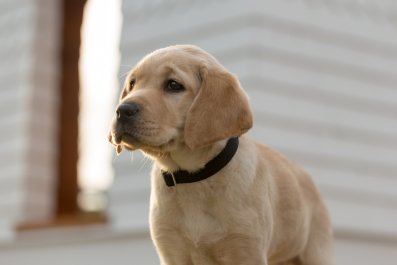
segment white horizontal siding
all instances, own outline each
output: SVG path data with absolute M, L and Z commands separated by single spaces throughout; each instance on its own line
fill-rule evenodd
M 1 84 L 0 93 L 0 129 L 0 178 L 1 188 L 0 220 L 0 239 L 10 237 L 13 233 L 13 228 L 22 205 L 23 193 L 21 186 L 23 184 L 22 175 L 25 174 L 27 166 L 24 159 L 27 148 L 26 144 L 27 142 L 25 133 L 26 129 L 26 114 L 25 107 L 27 86 L 26 83 L 28 64 L 28 50 L 32 43 L 30 31 L 34 30 L 30 22 L 33 17 L 34 8 L 32 4 L 23 3 L 15 4 L 15 1 L 3 1 L 0 5 L 0 55 L 2 59 L 0 62 L 0 80 Z
M 27 163 L 27 170 L 25 182 L 25 197 L 24 208 L 19 217 L 23 222 L 43 222 L 47 221 L 53 217 L 56 194 L 57 163 L 58 127 L 59 110 L 58 106 L 59 76 L 59 50 L 61 31 L 59 18 L 60 8 L 60 1 L 44 0 L 38 0 L 35 5 L 34 20 L 34 34 L 29 61 L 31 62 L 28 74 L 28 98 L 26 107 L 29 111 L 26 132 L 29 138 L 27 144 L 28 150 L 25 156 Z
M 150 170 L 151 162 L 139 152 L 130 153 L 127 151 L 123 151 L 119 156 L 114 158 L 115 174 L 115 180 L 110 192 L 110 206 L 108 212 L 111 217 L 112 226 L 116 229 L 142 229 L 148 226 L 149 195 L 150 179 Z
M 94 264 L 99 265 L 106 265 L 111 264 L 124 265 L 137 264 L 154 265 L 159 264 L 158 258 L 155 254 L 152 243 L 147 232 L 128 232 L 116 233 L 100 226 L 86 227 L 87 226 L 58 229 L 49 229 L 49 231 L 35 231 L 21 235 L 17 240 L 8 244 L 0 244 L 0 259 L 2 264 L 23 265 L 32 264 L 30 265 L 46 264 L 69 265 L 69 264 L 80 265 Z
M 381 238 L 389 235 L 396 238 L 397 180 L 397 34 L 396 24 L 397 4 L 392 1 L 321 0 L 239 1 L 175 1 L 123 1 L 124 24 L 121 42 L 122 57 L 120 78 L 144 55 L 152 50 L 172 44 L 190 43 L 198 45 L 215 55 L 226 67 L 237 75 L 250 97 L 254 115 L 254 128 L 249 132 L 252 137 L 281 151 L 304 166 L 313 176 L 328 204 L 340 242 L 343 231 L 370 232 Z M 129 155 L 115 159 L 116 179 L 110 195 L 112 204 L 110 208 L 115 221 L 122 220 L 123 228 L 131 227 L 147 220 L 147 204 L 149 185 L 147 165 L 141 170 L 142 158 L 131 160 Z M 347 253 L 342 253 L 340 260 L 349 260 Z
M 56 157 L 56 121 L 57 113 L 56 102 L 57 81 L 58 23 L 58 1 L 41 0 L 37 1 L 19 1 L 5 0 L 0 3 L 0 67 L 0 220 L 0 240 L 13 235 L 15 226 L 22 223 L 47 220 L 52 214 L 54 197 L 55 175 L 54 169 Z

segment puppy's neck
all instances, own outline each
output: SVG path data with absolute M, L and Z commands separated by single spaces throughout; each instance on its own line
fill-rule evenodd
M 228 140 L 222 140 L 208 146 L 194 150 L 189 149 L 186 145 L 182 144 L 175 150 L 167 153 L 161 156 L 155 157 L 156 162 L 162 170 L 173 172 L 179 170 L 185 170 L 191 172 L 197 171 L 205 166 L 209 161 L 220 153 L 225 146 Z

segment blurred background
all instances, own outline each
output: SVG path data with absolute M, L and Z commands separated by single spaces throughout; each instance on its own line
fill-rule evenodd
M 252 137 L 277 149 L 304 166 L 310 172 L 322 193 L 329 208 L 334 225 L 337 265 L 396 265 L 397 255 L 397 4 L 394 0 L 115 0 L 0 0 L 0 264 L 82 264 L 159 264 L 148 231 L 149 172 L 151 163 L 140 154 L 123 152 L 118 158 L 107 141 L 107 132 L 125 74 L 145 53 L 172 44 L 195 44 L 215 55 L 230 71 L 236 74 L 250 97 L 254 113 L 254 127 L 249 133 Z

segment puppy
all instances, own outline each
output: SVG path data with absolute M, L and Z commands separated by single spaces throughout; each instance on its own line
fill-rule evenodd
M 212 56 L 198 47 L 187 45 L 176 45 L 157 50 L 143 58 L 130 72 L 125 82 L 110 133 L 109 139 L 118 151 L 139 149 L 154 160 L 151 176 L 150 221 L 151 234 L 162 265 L 265 265 L 272 264 L 333 265 L 332 245 L 332 230 L 327 211 L 318 191 L 307 173 L 300 167 L 275 151 L 248 138 L 244 133 L 252 127 L 252 115 L 247 97 L 236 78 L 230 73 Z

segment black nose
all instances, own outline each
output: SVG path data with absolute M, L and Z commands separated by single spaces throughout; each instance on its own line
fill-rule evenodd
M 131 121 L 136 115 L 139 111 L 139 107 L 137 104 L 133 103 L 124 103 L 120 105 L 119 105 L 116 111 L 117 119 L 118 122 L 125 123 Z

